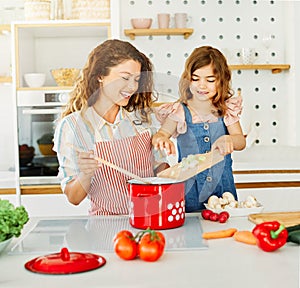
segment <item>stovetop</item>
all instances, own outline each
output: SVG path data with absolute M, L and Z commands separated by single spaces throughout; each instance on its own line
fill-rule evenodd
M 66 247 L 71 251 L 77 251 L 101 253 L 106 252 L 113 252 L 113 238 L 116 233 L 124 229 L 132 231 L 134 234 L 141 231 L 130 226 L 128 216 L 91 216 L 71 219 L 39 220 L 29 233 L 13 247 L 9 254 L 40 254 L 51 253 L 60 251 L 62 247 Z M 184 251 L 190 249 L 208 249 L 206 241 L 202 239 L 202 227 L 198 216 L 190 216 L 186 217 L 184 225 L 178 228 L 170 229 L 160 231 L 165 235 L 166 241 L 166 251 Z

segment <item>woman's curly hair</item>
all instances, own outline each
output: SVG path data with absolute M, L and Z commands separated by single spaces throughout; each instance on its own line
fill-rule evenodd
M 231 88 L 231 72 L 228 66 L 226 59 L 222 53 L 217 49 L 210 46 L 203 46 L 195 49 L 187 59 L 185 63 L 185 68 L 182 74 L 180 79 L 179 84 L 180 101 L 187 104 L 187 100 L 192 98 L 192 94 L 189 88 L 190 84 L 192 80 L 192 76 L 195 71 L 203 67 L 208 65 L 212 65 L 214 75 L 216 78 L 217 92 L 215 96 L 211 99 L 213 104 L 216 109 L 219 116 L 224 116 L 227 108 L 225 101 L 233 96 L 233 92 Z
M 99 79 L 108 75 L 109 75 L 111 68 L 127 60 L 134 60 L 141 64 L 141 73 L 138 85 L 138 89 L 135 94 L 133 94 L 125 108 L 128 112 L 135 111 L 140 111 L 143 120 L 148 120 L 147 113 L 155 99 L 153 95 L 153 66 L 149 59 L 141 52 L 128 42 L 115 39 L 111 40 L 107 40 L 98 46 L 90 53 L 86 64 L 77 80 L 75 87 L 70 93 L 70 98 L 62 114 L 62 117 L 76 111 L 83 111 L 94 104 L 99 94 Z

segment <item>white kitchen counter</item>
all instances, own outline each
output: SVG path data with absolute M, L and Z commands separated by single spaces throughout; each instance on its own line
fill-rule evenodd
M 113 253 L 98 253 L 106 258 L 107 262 L 102 268 L 84 273 L 60 276 L 36 274 L 28 271 L 24 268 L 24 264 L 31 259 L 42 255 L 35 253 L 30 254 L 10 255 L 5 254 L 0 256 L 0 266 L 1 276 L 0 281 L 1 287 L 10 288 L 28 287 L 32 288 L 39 287 L 47 288 L 58 287 L 72 288 L 93 287 L 200 287 L 226 287 L 231 288 L 240 287 L 247 288 L 278 287 L 299 288 L 300 262 L 300 253 L 299 246 L 289 243 L 277 251 L 270 253 L 264 252 L 257 247 L 237 242 L 230 238 L 207 241 L 208 249 L 178 251 L 177 252 L 167 251 L 158 262 L 149 263 L 139 260 L 125 261 L 120 259 Z M 240 230 L 250 230 L 255 226 L 244 217 L 231 217 L 225 225 L 208 221 L 201 221 L 204 232 L 234 227 Z M 24 233 L 31 228 L 38 219 L 34 218 L 25 226 Z M 14 242 L 7 249 L 12 247 Z

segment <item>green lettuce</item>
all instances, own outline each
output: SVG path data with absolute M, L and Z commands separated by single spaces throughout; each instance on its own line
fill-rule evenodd
M 4 241 L 14 236 L 19 237 L 21 233 L 21 231 L 24 225 L 28 222 L 29 218 L 28 214 L 26 210 L 23 206 L 19 206 L 15 208 L 13 204 L 12 204 L 7 200 L 1 200 L 0 198 L 0 242 Z

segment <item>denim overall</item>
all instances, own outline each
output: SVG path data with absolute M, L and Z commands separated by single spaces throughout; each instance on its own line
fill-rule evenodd
M 186 212 L 198 211 L 206 207 L 202 204 L 207 202 L 208 198 L 212 195 L 215 195 L 221 197 L 224 192 L 231 192 L 237 200 L 237 196 L 232 171 L 232 159 L 230 154 L 228 154 L 223 161 L 187 180 L 185 184 L 185 206 Z M 186 105 L 182 104 L 184 108 L 187 127 L 187 132 L 184 134 L 180 134 L 177 138 L 178 152 L 179 154 L 178 159 L 179 161 L 191 154 L 206 153 L 210 151 L 212 145 L 219 137 L 228 133 L 222 117 L 218 118 L 218 122 L 208 123 L 192 123 L 192 117 L 190 112 Z

